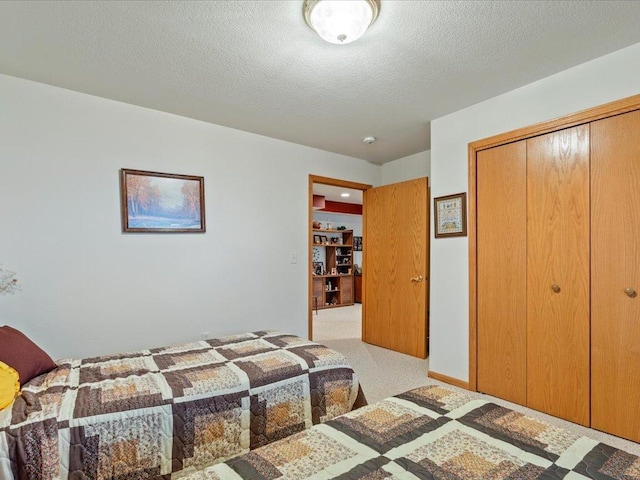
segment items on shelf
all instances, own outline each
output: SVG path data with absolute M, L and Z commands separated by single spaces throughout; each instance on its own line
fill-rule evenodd
M 313 227 L 312 246 L 314 250 L 314 258 L 312 272 L 313 294 L 317 299 L 317 308 L 323 308 L 348 305 L 353 305 L 354 301 L 353 294 L 354 289 L 353 284 L 354 280 L 352 271 L 353 257 L 353 231 L 343 228 L 329 229 L 315 228 L 323 225 L 313 220 Z M 325 262 L 318 261 L 321 256 L 316 260 L 315 250 L 324 249 Z M 326 228 L 331 226 L 330 222 L 326 222 Z

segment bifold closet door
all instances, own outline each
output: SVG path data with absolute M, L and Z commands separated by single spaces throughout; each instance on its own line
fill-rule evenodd
M 526 140 L 489 149 L 477 153 L 476 161 L 477 263 L 477 361 L 477 390 L 523 405 L 526 404 L 526 176 Z
M 527 399 L 528 407 L 587 426 L 590 420 L 590 317 L 590 247 L 589 226 L 590 222 L 589 125 L 583 125 L 527 139 Z
M 640 111 L 628 113 L 591 123 L 592 201 L 591 206 L 592 224 L 592 427 L 638 442 L 640 441 L 640 416 L 637 411 L 640 401 L 640 298 L 636 292 L 640 292 Z

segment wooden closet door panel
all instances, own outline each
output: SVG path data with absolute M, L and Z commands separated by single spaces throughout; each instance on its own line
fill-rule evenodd
M 640 297 L 628 296 L 624 290 L 630 287 L 640 292 L 640 112 L 637 111 L 595 122 L 591 126 L 592 198 L 592 403 L 592 427 L 638 442 L 640 438 L 640 416 L 637 411 L 640 400 Z
M 590 324 L 589 311 L 590 279 L 589 224 L 590 220 L 589 173 L 589 125 L 584 125 L 540 136 L 527 140 L 527 394 L 527 403 L 529 407 L 584 425 L 590 425 Z M 560 290 L 556 293 L 554 285 Z
M 477 223 L 477 345 L 477 390 L 526 406 L 526 140 L 478 152 L 476 165 L 477 177 L 476 201 Z

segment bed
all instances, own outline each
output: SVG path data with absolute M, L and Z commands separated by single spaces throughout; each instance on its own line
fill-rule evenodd
M 424 387 L 375 403 L 218 465 L 185 475 L 184 480 L 234 480 L 247 477 L 253 480 L 298 479 L 371 479 L 504 480 L 563 479 L 640 480 L 640 458 L 636 456 L 490 402 L 434 385 Z
M 366 404 L 355 374 L 343 356 L 328 348 L 292 335 L 264 331 L 110 356 L 60 361 L 55 369 L 26 383 L 12 405 L 0 412 L 0 478 L 49 480 L 58 478 L 119 479 L 169 478 L 181 472 L 200 469 L 278 440 Z

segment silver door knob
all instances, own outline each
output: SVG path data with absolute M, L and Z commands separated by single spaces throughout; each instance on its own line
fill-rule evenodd
M 423 281 L 423 277 L 424 276 L 420 275 L 419 276 L 411 278 L 411 281 L 417 283 L 421 282 Z
M 560 288 L 557 284 L 553 284 L 551 287 L 551 288 L 554 293 L 558 293 L 562 290 Z
M 631 298 L 635 298 L 637 296 L 637 292 L 631 287 L 626 287 L 624 291 L 627 296 Z

